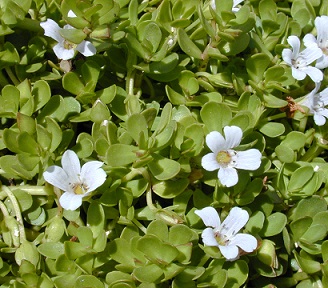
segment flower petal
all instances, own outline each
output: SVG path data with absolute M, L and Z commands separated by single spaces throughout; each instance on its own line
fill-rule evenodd
M 296 69 L 293 65 L 292 67 L 292 76 L 297 80 L 301 80 L 305 79 L 306 75 L 306 73 L 302 70 Z
M 315 45 L 312 45 L 308 47 L 301 52 L 302 57 L 306 62 L 307 65 L 311 64 L 313 62 L 321 57 L 323 53 L 321 49 Z
M 324 69 L 328 67 L 328 56 L 326 55 L 321 55 L 323 56 L 319 58 L 316 62 L 316 63 L 315 67 L 319 69 Z
M 323 79 L 323 75 L 322 71 L 315 67 L 310 66 L 306 66 L 308 67 L 302 68 L 302 71 L 306 73 L 314 82 L 321 82 Z
M 97 161 L 91 161 L 86 163 L 82 166 L 81 173 L 81 179 L 83 183 L 87 184 L 88 188 L 88 192 L 92 192 L 93 191 L 104 183 L 106 179 L 107 175 L 105 171 L 101 168 L 100 168 L 103 164 L 103 162 Z
M 202 233 L 202 239 L 203 243 L 207 246 L 214 246 L 219 247 L 218 243 L 215 238 L 214 234 L 214 230 L 211 228 L 206 228 Z
M 61 206 L 66 210 L 75 210 L 82 205 L 82 198 L 87 194 L 81 195 L 76 194 L 72 193 L 66 192 L 60 197 L 59 201 Z
M 70 150 L 67 150 L 63 155 L 61 160 L 62 166 L 65 171 L 68 175 L 69 178 L 71 182 L 76 183 L 80 183 L 80 179 L 79 177 L 81 173 L 81 168 L 79 159 L 77 155 L 74 151 Z
M 290 66 L 292 66 L 292 50 L 290 49 L 284 48 L 286 49 L 283 49 L 282 53 L 282 57 L 285 62 Z
M 233 0 L 233 7 L 237 6 L 239 4 L 245 0 Z
M 317 40 L 313 34 L 309 33 L 305 35 L 303 39 L 303 42 L 306 47 L 309 47 L 313 45 L 317 46 Z
M 43 176 L 45 180 L 46 181 L 52 185 L 66 192 L 71 190 L 69 184 L 69 178 L 66 172 L 61 167 L 53 165 L 53 166 L 48 167 L 46 171 L 43 174 Z
M 247 222 L 249 218 L 249 215 L 247 211 L 242 209 L 238 207 L 233 207 L 230 212 L 228 216 L 226 217 L 221 226 L 220 233 L 224 235 L 228 238 L 230 239 L 237 234 L 242 227 L 244 227 Z
M 218 228 L 220 227 L 221 223 L 219 216 L 215 208 L 211 207 L 206 207 L 200 210 L 195 210 L 195 212 L 194 213 L 199 216 L 207 227 Z
M 40 25 L 44 30 L 44 35 L 50 37 L 58 42 L 62 42 L 64 40 L 62 36 L 61 36 L 59 32 L 61 28 L 59 26 L 55 21 L 51 19 L 47 19 L 45 22 L 41 22 Z
M 328 103 L 328 88 L 325 88 L 324 90 L 319 93 L 320 99 L 324 104 L 325 107 Z
M 248 149 L 250 150 L 243 151 L 239 151 L 235 152 L 237 153 L 235 157 L 236 158 L 236 162 L 235 167 L 239 169 L 251 170 L 255 170 L 259 168 L 261 164 L 261 159 L 262 155 L 260 151 L 256 149 Z
M 219 169 L 221 167 L 217 160 L 216 159 L 216 154 L 212 153 L 208 153 L 202 157 L 201 164 L 204 169 L 208 171 L 213 171 Z
M 295 59 L 295 56 L 299 54 L 300 48 L 300 41 L 298 37 L 294 35 L 292 35 L 287 38 L 287 41 L 292 48 L 293 51 L 292 56 L 292 57 L 290 58 Z
M 244 251 L 247 252 L 253 252 L 257 247 L 257 239 L 253 236 L 249 234 L 248 234 L 238 233 L 240 234 L 236 234 L 230 242 L 229 245 L 235 245 L 239 247 Z
M 220 248 L 221 253 L 227 260 L 231 261 L 235 260 L 239 258 L 239 251 L 238 247 L 234 245 L 230 245 L 224 246 L 219 245 L 219 250 Z
M 213 131 L 206 135 L 206 143 L 207 145 L 213 153 L 217 154 L 220 151 L 225 150 L 227 149 L 226 142 L 226 141 L 222 135 L 222 134 L 217 131 Z
M 54 52 L 57 57 L 58 58 L 64 60 L 68 60 L 73 58 L 75 54 L 75 50 L 73 49 L 65 49 L 62 43 L 57 43 L 53 48 Z
M 76 50 L 80 52 L 82 54 L 87 57 L 90 56 L 95 55 L 97 51 L 93 44 L 91 42 L 87 41 L 82 41 L 81 43 L 77 45 Z
M 316 124 L 316 125 L 321 126 L 323 126 L 326 122 L 326 118 L 320 114 L 318 113 L 314 113 L 314 120 Z
M 315 21 L 315 25 L 317 32 L 317 41 L 318 43 L 322 43 L 325 45 L 326 45 L 328 38 L 328 33 L 327 29 L 328 23 L 328 16 L 324 15 L 320 16 L 322 17 L 316 17 Z
M 231 167 L 227 167 L 229 168 L 220 168 L 218 172 L 218 177 L 222 185 L 224 185 L 228 187 L 231 187 L 238 183 L 238 175 L 236 169 Z
M 237 126 L 226 126 L 224 127 L 224 131 L 226 142 L 226 149 L 230 149 L 235 147 L 239 145 L 241 141 L 243 132 L 241 128 Z

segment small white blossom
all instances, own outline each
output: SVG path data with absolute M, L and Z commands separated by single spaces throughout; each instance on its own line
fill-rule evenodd
M 84 164 L 81 169 L 79 158 L 73 150 L 67 150 L 63 155 L 61 161 L 62 167 L 54 165 L 49 167 L 43 174 L 44 179 L 49 183 L 58 188 L 64 191 L 59 200 L 61 206 L 67 210 L 76 210 L 82 203 L 82 198 L 89 195 L 93 191 L 104 183 L 106 179 L 106 172 L 101 167 L 104 162 L 96 161 L 91 161 Z
M 207 246 L 215 246 L 219 248 L 222 255 L 228 260 L 232 261 L 239 258 L 239 248 L 248 253 L 253 252 L 257 247 L 257 239 L 250 234 L 238 233 L 241 228 L 248 222 L 249 218 L 248 212 L 238 207 L 232 208 L 229 214 L 222 223 L 216 210 L 212 207 L 206 207 L 200 210 L 196 210 L 195 212 L 203 221 L 207 228 L 202 233 L 202 237 L 203 243 Z
M 300 53 L 300 39 L 296 36 L 292 35 L 287 38 L 287 42 L 292 46 L 292 49 L 286 49 L 288 48 L 283 49 L 282 53 L 282 57 L 285 62 L 292 68 L 292 74 L 294 78 L 298 80 L 302 80 L 308 75 L 314 82 L 318 82 L 322 81 L 323 77 L 322 71 L 315 67 L 309 65 L 313 62 L 318 59 L 322 56 L 322 50 L 315 45 L 311 45 L 302 51 Z
M 258 169 L 261 163 L 261 152 L 256 149 L 251 149 L 244 151 L 236 151 L 232 149 L 236 147 L 240 144 L 242 137 L 242 129 L 236 126 L 226 126 L 224 129 L 225 139 L 219 132 L 215 131 L 210 132 L 206 137 L 206 143 L 212 152 L 205 155 L 202 159 L 202 165 L 205 170 L 210 171 L 218 170 L 218 177 L 222 185 L 229 187 L 234 186 L 238 181 L 237 169 L 254 170 Z
M 60 31 L 63 29 L 76 29 L 68 24 L 61 28 L 59 26 L 56 22 L 51 19 L 48 19 L 44 22 L 39 23 L 45 32 L 44 35 L 50 37 L 58 42 L 53 48 L 54 52 L 58 58 L 64 60 L 68 60 L 73 58 L 76 50 L 83 54 L 83 55 L 87 57 L 96 54 L 96 49 L 91 42 L 83 40 L 82 42 L 78 44 L 72 43 L 67 40 L 61 36 Z
M 315 35 L 309 34 L 305 35 L 304 39 L 303 40 L 304 44 L 306 47 L 310 47 L 314 45 L 318 47 L 322 50 L 323 54 L 322 55 L 318 60 L 317 58 L 316 64 L 315 66 L 320 69 L 323 69 L 328 67 L 328 28 L 327 30 L 328 24 L 328 16 L 324 15 L 323 16 L 317 17 L 316 17 L 315 21 L 315 25 L 317 33 L 317 37 L 313 36 Z
M 326 88 L 322 91 L 318 93 L 317 93 L 320 87 L 320 83 L 316 83 L 315 88 L 308 94 L 305 97 L 300 103 L 301 104 L 309 108 L 309 112 L 314 118 L 315 123 L 319 126 L 323 126 L 326 122 L 326 118 L 328 118 L 328 109 L 324 107 L 328 104 L 328 88 Z
M 232 12 L 236 12 L 235 13 L 239 11 L 239 8 L 237 7 L 236 6 L 245 0 L 233 0 L 233 3 Z M 215 0 L 211 0 L 210 4 L 213 10 L 216 10 L 216 5 Z

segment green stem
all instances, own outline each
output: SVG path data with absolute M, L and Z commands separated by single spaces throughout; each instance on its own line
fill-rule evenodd
M 12 82 L 15 86 L 17 86 L 21 83 L 20 82 L 16 77 L 10 68 L 11 67 L 5 67 L 5 70 Z
M 306 151 L 306 153 L 301 157 L 300 161 L 304 161 L 309 162 L 313 160 L 316 157 L 322 153 L 325 149 L 322 147 L 321 147 L 315 143 Z
M 145 235 L 147 231 L 147 230 L 138 220 L 134 218 L 132 221 Z
M 209 255 L 205 254 L 200 260 L 199 264 L 198 262 L 198 267 L 203 267 L 209 259 L 211 257 Z
M 140 170 L 142 168 L 138 169 L 132 168 L 133 169 L 120 180 L 123 182 L 127 182 L 133 179 L 134 178 L 139 175 L 142 175 L 144 172 Z
M 270 116 L 265 119 L 269 122 L 273 120 L 279 119 L 286 118 L 286 113 L 284 112 L 282 113 L 281 113 L 271 116 Z
M 4 218 L 8 217 L 10 216 L 8 211 L 6 207 L 2 201 L 0 201 L 0 209 L 3 214 Z
M 12 186 L 6 187 L 11 191 L 13 191 L 17 189 L 21 190 L 31 195 L 32 196 L 48 196 L 53 195 L 52 190 L 44 186 L 37 186 L 23 185 L 21 186 Z M 4 191 L 0 191 L 0 200 L 4 199 L 7 195 Z
M 10 199 L 14 209 L 17 221 L 19 225 L 20 241 L 20 243 L 22 243 L 27 240 L 26 239 L 25 229 L 22 216 L 19 205 L 16 198 L 10 189 L 6 186 L 2 186 L 3 191 L 8 195 L 9 199 Z
M 153 204 L 152 197 L 152 188 L 150 176 L 147 170 L 145 169 L 144 169 L 140 171 L 143 177 L 147 180 L 148 184 L 146 192 L 146 201 L 147 205 L 150 209 L 152 212 L 156 213 L 158 211 L 157 207 Z

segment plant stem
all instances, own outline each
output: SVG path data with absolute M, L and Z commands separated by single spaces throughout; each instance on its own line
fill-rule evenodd
M 134 218 L 132 221 L 145 235 L 147 231 L 147 230 L 138 220 Z
M 301 157 L 300 161 L 305 161 L 309 162 L 316 157 L 321 154 L 321 152 L 325 150 L 323 147 L 321 147 L 315 143 L 306 151 L 306 153 Z
M 20 241 L 20 243 L 22 243 L 27 240 L 26 239 L 25 229 L 22 216 L 19 205 L 16 198 L 10 189 L 6 186 L 2 186 L 2 190 L 6 193 L 11 201 L 12 204 L 14 209 L 17 221 L 19 225 Z
M 11 67 L 5 67 L 5 70 L 12 82 L 15 86 L 17 86 L 21 83 L 20 82 L 14 74 L 10 68 Z

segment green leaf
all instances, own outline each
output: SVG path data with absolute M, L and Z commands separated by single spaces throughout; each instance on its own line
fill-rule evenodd
M 265 220 L 263 229 L 261 232 L 262 235 L 266 237 L 270 237 L 277 234 L 281 233 L 287 222 L 287 218 L 285 214 L 278 212 L 272 214 Z
M 36 111 L 43 107 L 50 99 L 51 95 L 51 91 L 49 86 L 47 82 L 43 80 L 37 80 L 33 85 L 32 92 L 31 92 L 34 97 L 34 102 L 35 106 L 34 110 Z
M 96 277 L 92 275 L 81 275 L 76 279 L 75 288 L 87 288 L 91 287 L 96 288 L 103 288 L 105 287 L 103 283 Z
M 173 198 L 182 193 L 186 189 L 189 184 L 189 179 L 183 178 L 181 179 L 173 180 L 169 180 L 157 182 L 153 185 L 153 190 L 156 194 L 165 199 L 169 199 Z
M 295 192 L 299 192 L 306 184 L 306 183 L 312 179 L 314 173 L 315 173 L 312 167 L 313 166 L 304 166 L 295 170 L 290 179 L 288 186 L 288 191 L 292 193 Z
M 285 132 L 285 128 L 283 124 L 282 123 L 272 122 L 267 122 L 269 123 L 265 123 L 259 126 L 259 131 L 265 135 L 271 138 L 273 138 L 277 137 L 281 135 Z
M 163 272 L 161 268 L 154 264 L 151 263 L 147 264 L 147 265 L 135 268 L 132 275 L 139 281 L 141 282 L 148 283 L 158 283 L 163 277 Z
M 18 111 L 18 109 L 20 101 L 20 92 L 15 86 L 9 85 L 7 85 L 1 90 L 2 96 L 0 96 L 0 115 L 7 117 L 15 118 L 16 114 Z
M 153 263 L 163 265 L 165 266 L 171 263 L 179 255 L 179 251 L 174 247 L 168 244 L 163 243 L 161 240 L 156 237 L 152 235 L 146 235 L 138 240 L 137 245 L 137 249 L 144 253 L 146 257 L 152 261 Z
M 61 36 L 71 42 L 76 44 L 80 44 L 86 37 L 87 36 L 82 30 L 76 29 L 60 29 L 59 33 L 60 33 Z
M 75 95 L 78 95 L 84 91 L 84 85 L 80 78 L 76 73 L 72 72 L 69 72 L 65 74 L 62 79 L 63 88 L 69 92 Z
M 106 155 L 107 164 L 114 167 L 123 166 L 130 164 L 136 160 L 137 160 L 137 156 L 136 153 L 138 149 L 135 147 L 130 145 L 122 144 L 114 144 L 110 146 L 109 147 L 109 148 Z
M 188 55 L 197 59 L 202 59 L 202 52 L 194 43 L 189 37 L 185 31 L 184 29 L 180 28 L 177 29 L 178 42 L 182 50 Z
M 165 158 L 157 154 L 153 154 L 152 153 L 153 159 L 148 165 L 150 171 L 155 178 L 159 180 L 168 180 L 174 178 L 180 171 L 180 164 L 177 162 L 171 159 Z
M 130 116 L 126 122 L 127 128 L 127 130 L 130 135 L 135 141 L 141 149 L 146 149 L 148 148 L 143 146 L 147 144 L 148 138 L 148 124 L 145 118 L 142 114 L 134 114 Z
M 103 207 L 99 204 L 94 202 L 92 202 L 89 207 L 87 213 L 87 218 L 88 224 L 93 234 L 93 238 L 97 238 L 100 233 L 104 228 L 105 224 L 105 215 Z
M 57 259 L 59 255 L 65 254 L 64 253 L 64 244 L 59 242 L 45 242 L 47 243 L 43 243 L 38 246 L 38 252 L 43 255 L 43 256 L 48 257 L 51 259 Z
M 232 113 L 230 108 L 226 105 L 222 103 L 211 102 L 207 102 L 202 108 L 200 112 L 200 114 L 201 118 L 205 125 L 208 131 L 208 132 L 215 131 L 222 132 L 224 127 L 227 126 L 232 118 Z
M 251 56 L 246 62 L 246 68 L 250 79 L 257 83 L 261 81 L 262 81 L 264 73 L 266 70 L 271 61 L 270 57 L 266 54 L 262 53 L 258 53 Z
M 32 243 L 26 240 L 24 240 L 16 251 L 15 254 L 15 260 L 18 265 L 21 265 L 22 261 L 26 260 L 33 264 L 35 267 L 39 263 L 40 257 L 40 256 L 35 245 Z

